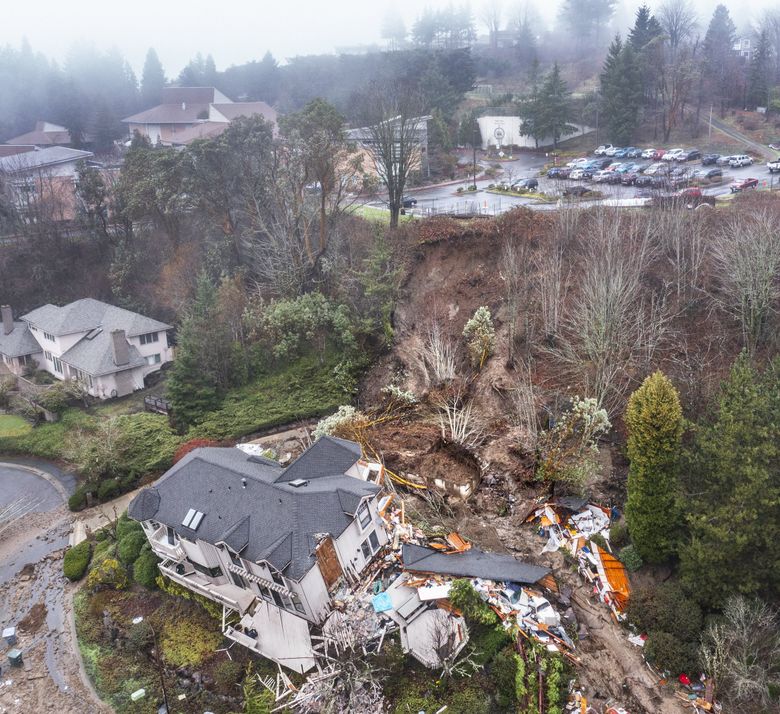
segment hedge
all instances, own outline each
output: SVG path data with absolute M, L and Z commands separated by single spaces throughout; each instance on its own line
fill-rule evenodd
M 69 549 L 65 554 L 63 562 L 63 573 L 69 580 L 74 581 L 80 580 L 83 576 L 89 564 L 92 554 L 92 550 L 90 542 L 86 540 Z
M 144 547 L 133 566 L 133 574 L 134 580 L 148 589 L 152 590 L 157 588 L 157 583 L 156 581 L 160 574 L 158 567 L 159 560 L 154 554 L 149 547 Z

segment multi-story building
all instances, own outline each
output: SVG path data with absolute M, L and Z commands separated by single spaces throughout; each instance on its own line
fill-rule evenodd
M 90 395 L 103 399 L 125 395 L 144 387 L 144 377 L 173 359 L 173 349 L 169 346 L 167 333 L 171 326 L 148 317 L 90 298 L 85 298 L 60 307 L 48 304 L 34 310 L 15 321 L 10 306 L 1 306 L 2 328 L 0 332 L 0 357 L 13 374 L 20 375 L 28 368 L 35 365 L 58 379 L 78 379 Z
M 333 609 L 335 591 L 357 584 L 388 539 L 378 507 L 378 471 L 362 460 L 359 444 L 324 436 L 286 468 L 269 459 L 234 448 L 200 448 L 189 453 L 152 486 L 139 493 L 129 506 L 128 515 L 141 523 L 154 552 L 161 558 L 160 572 L 181 585 L 222 605 L 225 613 L 224 635 L 256 653 L 303 674 L 315 666 L 316 634 Z

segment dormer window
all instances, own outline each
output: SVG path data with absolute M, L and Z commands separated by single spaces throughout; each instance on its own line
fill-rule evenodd
M 159 333 L 155 332 L 140 335 L 140 343 L 143 345 L 159 342 Z
M 371 516 L 368 504 L 365 500 L 360 505 L 357 512 L 357 516 L 358 520 L 361 530 L 365 529 L 371 521 Z

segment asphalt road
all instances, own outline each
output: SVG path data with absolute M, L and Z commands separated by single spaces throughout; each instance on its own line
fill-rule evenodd
M 567 186 L 580 185 L 591 186 L 602 193 L 606 200 L 634 198 L 638 189 L 632 186 L 597 184 L 587 181 L 556 180 L 538 176 L 540 171 L 548 161 L 543 154 L 522 154 L 516 161 L 502 162 L 503 173 L 494 179 L 484 179 L 477 181 L 477 193 L 457 192 L 458 187 L 467 187 L 471 180 L 459 184 L 412 190 L 407 194 L 417 199 L 417 205 L 406 212 L 421 216 L 442 213 L 480 213 L 490 215 L 499 214 L 521 205 L 537 210 L 548 210 L 556 207 L 555 203 L 542 203 L 534 199 L 494 193 L 487 191 L 488 185 L 499 181 L 515 181 L 521 178 L 539 177 L 539 191 L 552 196 L 560 197 Z M 714 196 L 730 193 L 729 186 L 733 180 L 754 177 L 759 179 L 761 188 L 773 186 L 780 187 L 780 175 L 770 175 L 764 163 L 735 169 L 725 167 L 722 183 L 702 188 L 704 194 Z M 366 204 L 376 207 L 387 207 L 383 201 L 375 200 Z M 701 168 L 700 162 L 691 162 L 683 165 L 691 169 Z M 490 165 L 490 161 L 482 161 L 483 168 Z
M 6 465 L 0 465 L 0 509 L 21 498 L 30 499 L 35 502 L 34 511 L 45 512 L 54 509 L 62 503 L 62 498 L 60 494 L 52 484 L 31 472 L 26 470 Z

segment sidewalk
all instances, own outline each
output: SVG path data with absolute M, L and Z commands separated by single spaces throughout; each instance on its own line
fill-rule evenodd
M 86 539 L 88 534 L 113 523 L 127 508 L 130 502 L 141 489 L 136 489 L 113 500 L 82 511 L 74 517 L 72 530 L 69 540 L 69 545 L 74 546 Z

